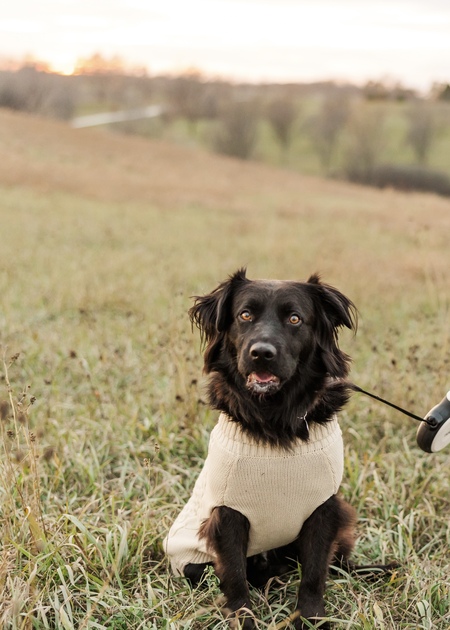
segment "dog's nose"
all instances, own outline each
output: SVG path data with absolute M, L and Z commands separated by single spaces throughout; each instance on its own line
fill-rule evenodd
M 265 342 L 256 342 L 251 346 L 250 350 L 250 354 L 251 358 L 255 360 L 260 359 L 270 361 L 275 358 L 277 353 L 276 348 L 272 344 Z

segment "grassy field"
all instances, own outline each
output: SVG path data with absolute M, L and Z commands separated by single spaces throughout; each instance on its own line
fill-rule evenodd
M 0 112 L 0 260 L 2 379 L 0 383 L 1 440 L 0 475 L 0 627 L 8 629 L 111 629 L 194 630 L 227 627 L 220 613 L 219 589 L 212 576 L 202 592 L 192 592 L 182 580 L 172 578 L 160 542 L 187 497 L 200 469 L 216 414 L 205 406 L 199 339 L 186 315 L 192 295 L 206 292 L 239 266 L 248 265 L 248 276 L 303 279 L 316 270 L 355 301 L 360 311 L 358 335 L 341 337 L 341 346 L 353 356 L 353 381 L 422 415 L 450 388 L 449 201 L 435 196 L 379 191 L 295 174 L 157 142 L 93 131 L 77 131 L 58 123 Z M 337 629 L 367 630 L 446 629 L 450 628 L 450 450 L 427 456 L 415 446 L 415 422 L 356 394 L 340 418 L 346 444 L 346 465 L 342 492 L 360 513 L 356 561 L 399 559 L 403 566 L 390 580 L 368 583 L 343 575 L 328 582 L 327 610 Z M 300 576 L 293 574 L 270 591 L 252 593 L 260 629 L 287 628 Z

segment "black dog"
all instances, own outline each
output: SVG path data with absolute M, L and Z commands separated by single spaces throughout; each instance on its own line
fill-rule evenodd
M 354 510 L 337 495 L 343 468 L 343 447 L 336 414 L 349 399 L 350 389 L 346 382 L 350 359 L 337 345 L 337 330 L 343 326 L 355 330 L 356 310 L 352 302 L 335 288 L 323 284 L 315 274 L 305 283 L 286 281 L 250 281 L 241 269 L 208 295 L 197 298 L 190 312 L 191 319 L 199 328 L 206 343 L 205 370 L 210 376 L 208 391 L 211 406 L 223 412 L 211 436 L 209 454 L 190 500 L 173 524 L 165 543 L 175 571 L 197 584 L 206 566 L 212 563 L 220 581 L 231 619 L 239 620 L 244 629 L 254 628 L 248 584 L 263 585 L 271 577 L 301 564 L 302 573 L 294 622 L 296 629 L 306 628 L 301 618 L 314 622 L 325 617 L 323 597 L 330 563 L 353 569 L 349 556 L 354 544 Z M 330 628 L 326 621 L 319 627 Z

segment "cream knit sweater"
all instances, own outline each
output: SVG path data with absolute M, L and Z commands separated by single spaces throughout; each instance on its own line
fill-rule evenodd
M 310 426 L 310 441 L 297 440 L 289 451 L 276 447 L 259 444 L 241 429 L 238 424 L 222 413 L 211 434 L 207 458 L 196 482 L 191 497 L 176 519 L 164 541 L 164 547 L 171 560 L 173 570 L 176 575 L 183 575 L 183 569 L 189 563 L 202 563 L 214 561 L 214 557 L 206 548 L 205 540 L 198 537 L 198 530 L 203 521 L 208 518 L 215 507 L 224 505 L 234 509 L 245 515 L 250 523 L 249 543 L 247 557 L 288 544 L 297 537 L 303 524 L 315 509 L 338 491 L 343 473 L 343 445 L 341 431 L 336 418 L 322 426 L 314 423 Z

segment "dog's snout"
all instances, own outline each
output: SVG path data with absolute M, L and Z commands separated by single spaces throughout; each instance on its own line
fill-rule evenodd
M 250 351 L 250 355 L 252 359 L 257 360 L 262 360 L 269 361 L 273 360 L 276 356 L 277 352 L 275 346 L 269 343 L 265 342 L 257 342 L 251 345 Z

